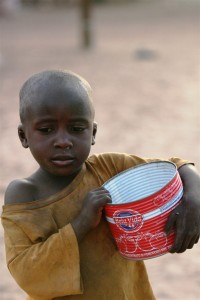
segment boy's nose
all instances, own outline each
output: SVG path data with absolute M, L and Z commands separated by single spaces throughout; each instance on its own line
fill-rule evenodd
M 63 132 L 58 134 L 54 143 L 54 146 L 57 147 L 65 149 L 66 148 L 72 148 L 73 144 L 71 140 L 70 136 L 67 132 Z

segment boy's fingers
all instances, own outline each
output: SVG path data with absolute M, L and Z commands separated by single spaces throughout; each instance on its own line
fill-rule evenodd
M 180 245 L 176 250 L 175 248 L 175 252 L 179 253 L 183 253 L 184 252 L 188 249 L 192 249 L 195 243 L 196 238 L 191 239 L 191 240 L 188 238 L 187 238 L 183 241 L 182 245 Z
M 187 249 L 192 249 L 194 245 L 195 243 L 196 245 L 196 242 L 199 237 L 197 238 L 198 237 L 194 237 L 190 242 L 188 245 Z
M 189 243 L 191 239 L 191 237 L 187 242 L 187 238 L 185 237 L 184 236 L 185 229 L 184 226 L 181 221 L 182 221 L 180 217 L 178 212 L 174 212 L 172 213 L 173 223 L 173 227 L 174 227 L 176 231 L 174 244 L 173 245 L 170 251 L 172 253 L 176 253 L 174 252 L 180 253 L 181 250 L 181 253 L 183 248 L 184 250 L 185 244 L 185 243 Z
M 91 198 L 92 197 L 100 199 L 102 198 L 102 199 L 104 198 L 111 199 L 111 195 L 110 195 L 109 191 L 108 191 L 103 188 L 98 188 L 98 189 L 90 191 L 89 193 Z
M 174 213 L 173 211 L 169 217 L 166 223 L 164 228 L 164 232 L 167 234 L 169 234 L 169 233 L 175 226 L 178 215 L 178 213 Z
M 104 193 L 109 194 L 110 194 L 109 191 L 101 187 L 102 188 L 99 188 L 95 190 L 92 191 L 99 194 L 106 194 Z
M 190 231 L 186 230 L 184 226 L 179 219 L 178 221 L 177 219 L 176 226 L 176 232 L 175 241 L 170 251 L 172 253 L 181 253 L 189 249 L 193 248 L 194 244 L 198 241 L 198 235 L 192 235 L 194 234 Z
M 196 222 L 196 218 L 194 216 L 192 217 L 188 214 L 186 215 L 184 207 L 180 205 L 172 212 L 167 221 L 164 230 L 166 234 L 170 234 L 168 233 L 173 229 L 177 230 L 176 231 L 175 240 L 173 245 L 169 252 L 172 253 L 181 253 L 189 249 L 193 248 L 194 244 L 198 242 L 199 238 L 199 226 Z M 189 218 L 189 222 L 187 221 Z M 196 224 L 195 226 L 193 225 Z
M 111 203 L 112 201 L 111 197 L 108 193 L 107 195 L 102 195 L 97 199 L 94 201 L 94 205 L 95 205 L 97 209 L 101 207 L 103 208 L 106 203 Z
M 102 199 L 103 199 L 103 203 L 105 204 L 108 203 L 112 203 L 111 195 L 107 194 L 108 195 L 104 195 Z
M 174 246 L 174 252 L 179 253 L 181 253 L 185 251 L 190 248 L 190 249 L 192 248 L 194 244 L 194 240 L 192 238 L 192 240 L 188 237 L 186 237 L 181 244 L 181 239 L 179 240 L 177 240 L 177 242 Z
M 180 253 L 180 252 L 182 248 L 182 243 L 183 245 L 182 240 L 182 231 L 177 231 L 179 232 L 176 232 L 175 240 L 173 245 L 170 251 L 170 253 L 176 253 L 174 252 Z

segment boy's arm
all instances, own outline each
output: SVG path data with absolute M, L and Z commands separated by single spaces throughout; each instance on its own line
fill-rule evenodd
M 78 242 L 82 240 L 89 230 L 97 226 L 100 221 L 104 204 L 111 200 L 108 191 L 101 187 L 89 193 L 85 198 L 82 211 L 72 223 L 66 225 L 58 230 L 53 227 L 48 211 L 48 209 L 43 213 L 38 210 L 17 210 L 20 203 L 16 203 L 16 196 L 24 198 L 22 202 L 33 200 L 34 188 L 27 183 L 15 181 L 6 192 L 5 203 L 16 204 L 11 211 L 6 209 L 9 205 L 5 206 L 2 215 L 2 222 L 4 229 L 6 250 L 7 262 L 8 267 L 13 277 L 22 289 L 36 300 L 44 299 L 48 300 L 56 297 L 60 297 L 70 295 L 83 294 L 83 289 L 80 271 L 80 266 L 79 247 Z
M 165 228 L 165 232 L 168 233 L 174 226 L 176 229 L 176 236 L 174 244 L 170 251 L 172 253 L 182 253 L 187 249 L 191 249 L 194 245 L 194 244 L 198 242 L 200 233 L 200 176 L 197 171 L 195 167 L 191 164 L 182 165 L 178 170 L 183 183 L 184 193 L 181 204 L 177 206 L 170 216 L 166 224 Z
M 80 272 L 80 265 L 79 248 L 77 239 L 71 224 L 66 225 L 60 229 L 55 228 L 52 222 L 48 210 L 43 213 L 38 210 L 20 210 L 19 208 L 22 202 L 28 201 L 33 201 L 34 187 L 23 181 L 14 181 L 7 189 L 5 197 L 5 204 L 1 218 L 2 224 L 4 228 L 4 232 L 6 252 L 6 256 L 8 268 L 18 284 L 25 292 L 37 300 L 42 299 L 48 300 L 56 297 L 60 297 L 65 295 L 82 294 L 83 289 Z M 20 199 L 21 196 L 22 201 L 16 203 L 16 199 Z M 9 203 L 14 205 L 9 208 Z
M 3 214 L 2 221 L 4 228 L 6 252 L 8 269 L 18 284 L 25 292 L 36 300 L 43 299 L 48 300 L 57 297 L 61 297 L 67 295 L 82 294 L 83 290 L 80 272 L 80 266 L 78 246 L 74 232 L 70 224 L 67 225 L 60 229 L 58 233 L 53 234 L 46 240 L 33 244 L 29 238 L 21 228 L 8 219 Z

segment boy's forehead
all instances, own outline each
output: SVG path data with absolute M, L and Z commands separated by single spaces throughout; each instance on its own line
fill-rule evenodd
M 55 97 L 58 96 L 63 95 L 67 95 L 72 97 L 75 96 L 80 96 L 84 98 L 89 98 L 89 93 L 87 89 L 82 82 L 74 79 L 58 81 L 56 79 L 52 78 L 51 80 L 46 80 L 39 82 L 38 83 L 33 89 L 32 93 L 34 94 L 34 93 L 38 96 L 42 95 L 43 97 L 47 96 L 48 97 L 52 95 Z
M 81 85 L 68 85 L 64 83 L 61 85 L 54 85 L 49 83 L 46 85 L 41 87 L 41 86 L 37 89 L 35 91 L 32 95 L 29 108 L 32 112 L 36 109 L 42 109 L 50 107 L 66 107 L 72 111 L 82 112 L 87 113 L 93 113 L 93 105 L 91 100 L 85 88 Z
M 79 93 L 87 93 L 86 89 L 83 86 L 77 78 L 70 77 L 66 79 L 64 78 L 66 77 L 50 76 L 51 75 L 42 76 L 40 73 L 39 76 L 34 76 L 28 81 L 27 88 L 25 85 L 25 90 L 27 90 L 29 95 L 33 98 L 40 98 L 40 100 L 46 100 L 45 97 L 49 97 L 50 95 L 54 95 L 55 98 L 55 96 L 60 94 L 61 92 L 74 94 L 78 92 Z

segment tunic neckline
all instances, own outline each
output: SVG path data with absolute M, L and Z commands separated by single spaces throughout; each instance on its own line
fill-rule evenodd
M 67 196 L 72 192 L 73 192 L 75 188 L 79 185 L 82 180 L 86 170 L 86 166 L 85 163 L 84 163 L 81 170 L 78 174 L 69 185 L 68 185 L 63 189 L 50 196 L 49 197 L 24 203 L 19 203 L 7 204 L 2 206 L 2 210 L 5 214 L 5 212 L 9 212 L 19 210 L 31 209 L 40 208 L 49 204 L 57 201 L 63 198 L 63 196 Z

